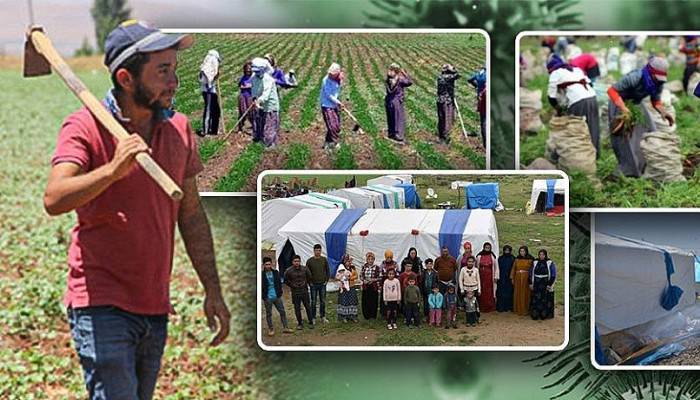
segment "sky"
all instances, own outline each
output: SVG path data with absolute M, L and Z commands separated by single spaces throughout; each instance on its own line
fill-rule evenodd
M 357 27 L 357 22 L 363 19 L 362 10 L 366 8 L 368 0 L 359 0 L 352 3 L 355 7 L 327 7 L 328 3 L 323 0 L 303 0 L 292 2 L 277 0 L 177 0 L 128 0 L 133 18 L 146 20 L 161 28 L 276 28 L 309 26 L 310 27 Z M 0 13 L 0 55 L 19 55 L 23 52 L 24 34 L 29 23 L 29 2 L 33 4 L 35 22 L 43 25 L 47 33 L 60 53 L 67 56 L 80 46 L 85 38 L 94 46 L 94 25 L 89 11 L 94 0 L 0 0 L 0 9 L 7 10 Z M 320 17 L 319 10 L 323 13 Z

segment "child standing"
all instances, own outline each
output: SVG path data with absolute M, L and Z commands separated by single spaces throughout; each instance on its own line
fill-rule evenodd
M 425 269 L 423 273 L 422 285 L 424 312 L 424 316 L 429 317 L 429 311 L 431 308 L 429 305 L 429 297 L 433 291 L 434 286 L 437 286 L 437 274 L 433 267 L 433 260 L 429 258 L 425 262 Z M 428 322 L 429 324 L 431 320 L 428 317 Z
M 467 296 L 465 300 L 466 320 L 467 325 L 471 326 L 475 326 L 479 321 L 479 307 L 477 299 L 474 295 L 474 291 L 468 291 Z
M 383 293 L 383 299 L 386 309 L 387 328 L 390 330 L 397 329 L 396 320 L 397 320 L 398 304 L 401 299 L 401 290 L 400 283 L 396 276 L 395 270 L 391 269 L 388 272 L 387 279 L 384 281 L 382 295 Z
M 268 335 L 273 337 L 275 333 L 272 320 L 272 307 L 276 308 L 279 314 L 283 328 L 283 333 L 291 333 L 292 331 L 288 326 L 284 304 L 282 298 L 282 286 L 279 272 L 272 268 L 272 259 L 269 257 L 263 257 L 263 264 L 262 289 L 262 299 L 265 306 L 266 318 L 268 329 Z
M 419 327 L 420 325 L 420 320 L 419 303 L 421 300 L 421 295 L 420 290 L 416 284 L 416 278 L 415 274 L 411 273 L 409 274 L 407 286 L 404 290 L 404 310 L 406 321 L 406 325 L 410 327 L 412 326 Z
M 445 329 L 453 328 L 457 328 L 456 319 L 457 299 L 457 295 L 453 284 L 449 284 L 448 287 L 447 293 L 445 296 L 445 307 L 447 311 L 447 318 L 445 326 Z
M 428 302 L 430 310 L 429 313 L 429 323 L 431 326 L 438 327 L 441 323 L 442 310 L 444 301 L 443 295 L 439 292 L 439 288 L 436 283 L 432 288 L 432 293 L 428 295 Z

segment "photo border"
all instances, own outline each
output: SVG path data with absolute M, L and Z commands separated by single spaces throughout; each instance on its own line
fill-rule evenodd
M 590 362 L 595 369 L 602 371 L 628 371 L 632 370 L 641 371 L 669 371 L 692 370 L 700 370 L 700 365 L 693 366 L 655 365 L 650 366 L 634 365 L 626 365 L 622 366 L 614 365 L 599 365 L 595 359 L 595 260 L 596 214 L 635 213 L 696 213 L 700 214 L 700 209 L 684 208 L 677 209 L 669 208 L 626 209 L 621 209 L 609 208 L 590 213 L 591 219 L 590 256 L 591 260 L 590 297 Z
M 486 163 L 486 170 L 491 170 L 491 63 L 491 39 L 489 34 L 485 29 L 471 28 L 268 28 L 164 28 L 160 30 L 165 33 L 182 34 L 195 34 L 240 33 L 244 34 L 257 33 L 263 34 L 268 33 L 287 33 L 291 34 L 304 33 L 368 33 L 401 34 L 433 34 L 448 33 L 481 34 L 485 39 L 485 65 L 487 70 L 486 95 L 486 112 L 487 116 L 486 123 L 486 145 L 485 149 Z M 251 196 L 255 196 L 257 192 L 201 192 L 202 194 L 211 195 L 218 193 L 226 194 L 233 193 L 240 193 Z
M 256 253 L 256 328 L 257 332 L 256 337 L 258 346 L 265 351 L 298 351 L 302 352 L 349 351 L 403 351 L 412 352 L 435 351 L 498 351 L 502 352 L 535 351 L 560 351 L 566 348 L 569 342 L 569 219 L 570 212 L 569 205 L 569 177 L 564 172 L 557 170 L 446 170 L 267 170 L 258 175 L 257 184 L 256 210 L 257 216 Z M 564 216 L 565 223 L 564 240 L 564 340 L 562 344 L 555 346 L 370 346 L 273 346 L 263 343 L 263 307 L 261 302 L 262 288 L 261 284 L 262 272 L 260 266 L 262 262 L 261 229 L 261 208 L 262 200 L 261 185 L 262 179 L 269 175 L 280 175 L 278 174 L 291 175 L 380 175 L 401 174 L 424 175 L 475 175 L 490 176 L 513 175 L 525 176 L 530 175 L 557 175 L 566 181 L 565 211 Z
M 515 53 L 514 57 L 515 63 L 515 144 L 515 169 L 520 171 L 520 67 L 519 63 L 520 51 L 520 42 L 523 37 L 538 36 L 617 36 L 632 35 L 665 36 L 700 35 L 700 31 L 685 30 L 687 31 L 630 30 L 608 31 L 596 31 L 584 30 L 576 31 L 564 30 L 560 31 L 554 30 L 527 30 L 519 32 L 515 40 Z M 665 208 L 651 208 L 597 207 L 584 206 L 586 207 L 575 207 L 571 209 L 572 213 L 620 212 L 627 212 L 622 210 L 629 210 L 629 212 L 646 212 L 646 210 L 659 210 Z M 680 212 L 684 210 L 694 210 L 691 208 L 667 208 L 673 210 Z

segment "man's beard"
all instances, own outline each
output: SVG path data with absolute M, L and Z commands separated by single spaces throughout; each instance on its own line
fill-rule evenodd
M 163 108 L 167 108 L 159 101 L 157 97 L 144 86 L 140 80 L 136 86 L 136 90 L 134 93 L 134 102 L 140 106 L 150 109 L 154 113 L 160 112 Z

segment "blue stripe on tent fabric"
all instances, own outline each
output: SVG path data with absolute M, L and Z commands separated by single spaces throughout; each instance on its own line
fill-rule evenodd
M 399 183 L 394 186 L 400 188 L 404 191 L 405 199 L 405 204 L 406 208 L 420 208 L 420 201 L 415 185 L 410 183 Z
M 462 245 L 461 241 L 467 224 L 470 217 L 471 211 L 469 210 L 446 210 L 443 216 L 439 232 L 439 247 L 447 246 L 450 254 L 454 257 L 458 257 Z
M 497 183 L 474 183 L 466 187 L 465 191 L 467 199 L 467 204 L 469 209 L 495 209 L 498 203 L 499 193 L 499 187 Z
M 343 209 L 326 231 L 324 236 L 326 241 L 327 252 L 331 275 L 334 276 L 337 268 L 341 261 L 342 257 L 346 251 L 347 239 L 348 234 L 352 227 L 360 218 L 364 213 L 366 209 Z
M 385 209 L 389 209 L 390 207 L 388 200 L 388 194 L 378 190 L 373 189 L 369 187 L 364 187 L 364 189 L 377 193 L 381 194 L 382 196 L 383 201 L 383 205 Z
M 547 194 L 545 210 L 550 210 L 554 208 L 554 204 L 555 188 L 556 180 L 552 179 L 548 179 L 546 180 L 547 190 Z

